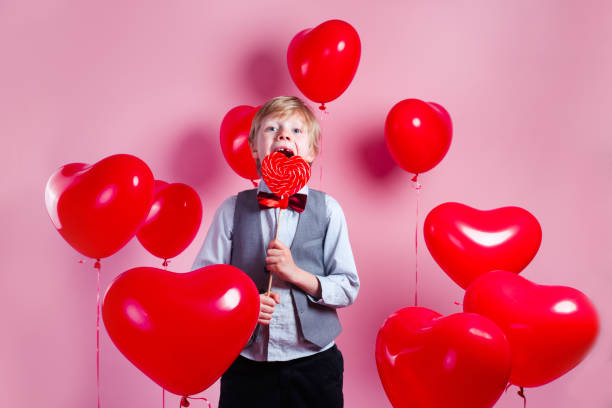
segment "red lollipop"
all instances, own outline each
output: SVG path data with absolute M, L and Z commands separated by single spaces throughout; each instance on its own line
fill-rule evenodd
M 284 209 L 287 208 L 289 196 L 293 195 L 303 188 L 309 180 L 311 173 L 310 165 L 300 156 L 293 156 L 289 158 L 282 153 L 278 152 L 273 152 L 264 158 L 261 165 L 262 178 L 266 184 L 274 194 L 281 198 L 281 204 L 280 208 Z
M 310 166 L 302 157 L 298 156 L 287 157 L 286 155 L 280 152 L 273 152 L 264 158 L 261 165 L 262 178 L 271 191 L 281 199 L 278 204 L 279 210 L 277 220 L 275 239 L 278 239 L 278 230 L 281 210 L 287 208 L 290 196 L 296 193 L 304 187 L 310 178 L 311 172 Z M 269 295 L 271 288 L 273 274 L 270 274 L 267 293 Z

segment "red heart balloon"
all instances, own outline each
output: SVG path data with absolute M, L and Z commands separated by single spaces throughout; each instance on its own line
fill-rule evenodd
M 388 317 L 378 333 L 376 344 L 376 359 L 379 375 L 387 396 L 394 407 L 428 408 L 468 407 L 473 408 L 492 407 L 504 391 L 510 372 L 511 357 L 509 345 L 502 331 L 491 321 L 477 314 L 459 313 L 444 317 L 429 309 L 418 307 L 409 307 L 400 310 Z
M 431 254 L 440 267 L 461 287 L 465 288 L 477 277 L 492 270 L 501 269 L 519 273 L 528 265 L 538 251 L 541 242 L 542 232 L 537 219 L 527 211 L 518 207 L 507 207 L 486 211 L 480 211 L 463 204 L 450 202 L 439 205 L 429 212 L 424 223 L 424 236 L 426 244 Z
M 533 387 L 545 384 L 568 372 L 584 358 L 596 339 L 599 326 L 597 313 L 592 303 L 583 293 L 570 287 L 537 285 L 522 277 L 506 271 L 492 271 L 476 279 L 466 291 L 463 304 L 465 311 L 478 313 L 491 319 L 505 332 L 512 351 L 512 370 L 510 382 L 518 386 Z
M 296 193 L 306 185 L 311 175 L 311 169 L 309 164 L 300 156 L 294 156 L 287 158 L 283 153 L 277 152 L 273 152 L 264 158 L 261 165 L 262 178 L 270 190 L 280 198 L 286 198 Z
M 254 107 L 243 105 L 234 108 L 227 112 L 223 119 L 220 129 L 220 141 L 223 154 L 230 167 L 240 176 L 247 179 L 254 180 L 259 179 L 256 164 L 251 152 L 248 140 L 251 127 L 252 121 L 259 107 Z
M 166 260 L 174 257 L 181 253 L 192 241 L 197 233 L 202 219 L 202 205 L 198 193 L 187 185 L 180 183 L 169 184 L 160 180 L 155 180 L 155 190 L 149 214 L 137 234 L 137 239 L 149 252 L 158 257 Z
M 119 154 L 107 157 L 92 165 L 81 163 L 72 163 L 59 168 L 49 179 L 46 186 L 45 195 L 46 208 L 53 223 L 64 239 L 79 252 L 91 258 L 104 258 L 110 256 L 124 246 L 135 234 L 149 212 L 153 191 L 154 178 L 147 165 L 137 157 L 125 154 Z
M 355 74 L 359 63 L 361 52 L 361 45 L 358 33 L 350 24 L 341 20 L 329 20 L 314 28 L 304 30 L 295 35 L 288 47 L 287 56 L 287 61 L 290 74 L 293 80 L 302 93 L 312 101 L 322 103 L 321 109 L 325 109 L 324 104 L 337 98 L 347 89 Z
M 251 279 L 239 269 L 229 265 L 213 265 L 186 273 L 176 273 L 149 267 L 141 267 L 128 270 L 115 279 L 105 294 L 102 312 L 105 326 L 115 345 L 133 364 L 163 388 L 177 395 L 188 396 L 201 392 L 216 381 L 235 359 L 246 344 L 255 327 L 259 312 L 259 294 Z
M 385 139 L 391 155 L 398 165 L 408 172 L 418 174 L 429 170 L 438 164 L 446 154 L 450 146 L 452 135 L 452 124 L 449 113 L 441 106 L 435 103 L 429 103 L 416 99 L 407 99 L 397 103 L 388 113 L 385 124 Z

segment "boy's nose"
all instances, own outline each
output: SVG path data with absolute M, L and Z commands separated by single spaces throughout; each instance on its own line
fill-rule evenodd
M 284 129 L 280 129 L 277 135 L 278 139 L 281 140 L 290 140 L 290 133 L 286 130 Z

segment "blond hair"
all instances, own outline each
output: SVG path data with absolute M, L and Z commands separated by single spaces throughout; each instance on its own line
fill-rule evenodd
M 315 116 L 310 107 L 304 101 L 297 97 L 289 96 L 278 96 L 267 101 L 257 112 L 253 119 L 249 135 L 249 145 L 253 149 L 256 135 L 260 128 L 263 119 L 269 115 L 277 115 L 283 117 L 290 114 L 299 113 L 303 116 L 304 123 L 308 130 L 308 134 L 310 138 L 311 147 L 315 153 L 315 156 L 319 154 L 320 128 Z

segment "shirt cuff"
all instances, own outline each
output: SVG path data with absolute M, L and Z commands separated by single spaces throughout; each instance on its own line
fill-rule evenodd
M 315 276 L 319 281 L 321 288 L 321 298 L 319 299 L 314 298 L 314 297 L 309 294 L 307 294 L 307 298 L 313 303 L 324 305 L 327 305 L 326 301 L 325 303 L 326 296 L 329 292 L 328 283 L 325 279 L 321 279 L 321 277 L 316 275 Z

